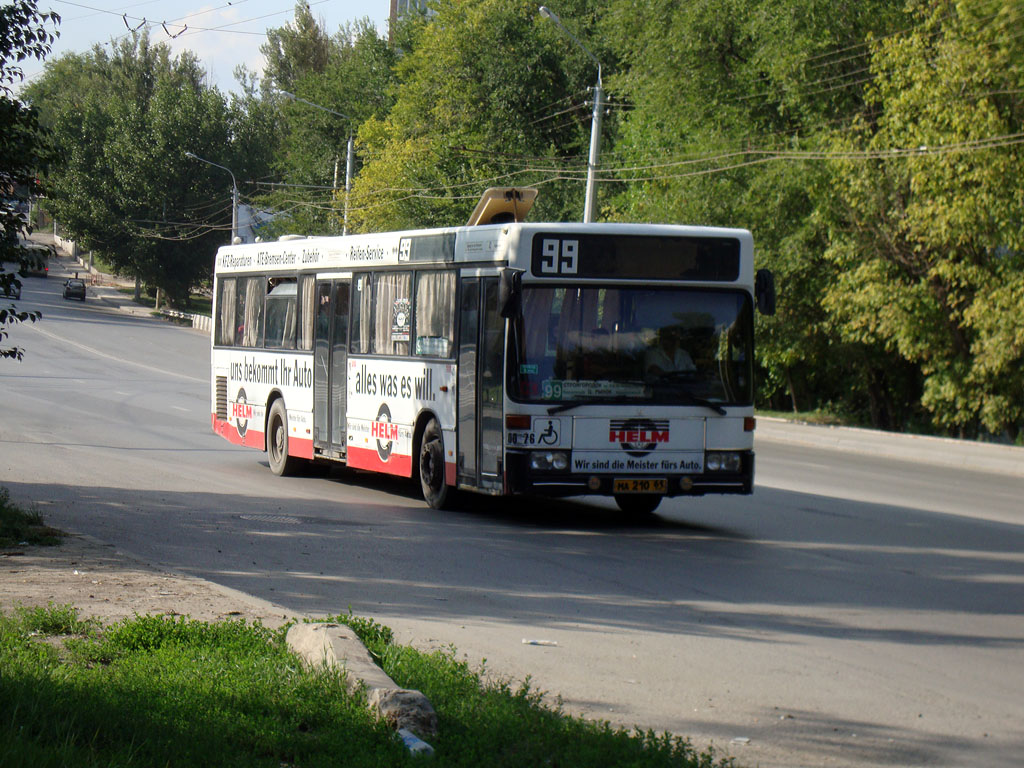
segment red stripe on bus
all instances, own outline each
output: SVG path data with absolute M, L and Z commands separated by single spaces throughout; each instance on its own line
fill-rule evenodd
M 349 446 L 347 453 L 347 463 L 350 467 L 381 472 L 406 477 L 411 477 L 412 471 L 412 457 L 392 454 L 387 462 L 382 461 L 377 451 L 373 449 L 360 448 Z
M 212 428 L 215 433 L 233 444 L 265 450 L 265 433 L 251 429 L 246 430 L 244 437 L 240 435 L 235 424 L 229 421 L 224 421 L 217 419 L 216 415 L 212 413 Z M 291 436 L 288 443 L 289 455 L 304 459 L 313 459 L 313 440 L 309 438 L 302 438 Z
M 304 459 L 313 459 L 313 443 L 312 439 L 301 438 L 290 436 L 288 442 L 288 451 L 289 455 Z
M 250 428 L 246 430 L 244 436 L 240 435 L 236 426 L 233 422 L 220 420 L 212 413 L 212 428 L 215 433 L 233 444 L 265 450 L 265 440 L 264 433 Z M 310 458 L 312 448 L 310 440 Z

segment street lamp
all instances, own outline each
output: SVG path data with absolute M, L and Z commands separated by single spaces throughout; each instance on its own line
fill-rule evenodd
M 286 91 L 279 91 L 282 95 L 292 100 L 300 102 L 312 107 L 343 118 L 349 122 L 349 135 L 347 143 L 344 211 L 343 226 L 343 236 L 348 234 L 349 199 L 354 159 L 354 141 L 351 126 L 353 119 L 349 116 L 314 103 Z M 337 190 L 337 160 L 335 161 L 334 189 Z
M 588 223 L 593 221 L 596 204 L 596 180 L 595 176 L 599 158 L 603 92 L 601 63 L 562 23 L 559 17 L 555 13 L 545 6 L 539 6 L 539 12 L 542 17 L 549 19 L 577 45 L 597 66 L 597 82 L 594 88 L 594 99 L 592 121 L 592 128 L 589 152 L 583 222 Z
M 233 188 L 232 199 L 232 214 L 231 237 L 232 245 L 238 237 L 238 190 L 236 180 L 232 171 L 228 168 L 224 166 L 202 158 L 189 151 L 185 151 L 185 156 L 191 159 L 203 162 L 219 168 L 226 171 L 231 175 Z

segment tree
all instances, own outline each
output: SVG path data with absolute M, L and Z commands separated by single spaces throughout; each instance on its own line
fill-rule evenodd
M 886 414 L 885 402 L 907 401 L 905 388 L 897 395 L 879 382 L 889 360 L 884 353 L 841 339 L 820 299 L 836 269 L 823 256 L 829 233 L 817 213 L 820 198 L 828 192 L 830 179 L 824 161 L 784 159 L 803 150 L 821 150 L 834 128 L 847 124 L 864 111 L 865 38 L 871 33 L 886 34 L 901 24 L 902 0 L 837 3 L 825 0 L 652 0 L 641 15 L 632 0 L 615 0 L 600 25 L 623 61 L 620 72 L 609 79 L 617 101 L 633 106 L 623 118 L 616 150 L 622 191 L 608 211 L 617 219 L 746 227 L 754 233 L 759 267 L 771 267 L 779 284 L 779 308 L 775 318 L 758 318 L 758 362 L 764 378 L 759 404 L 808 409 L 827 404 L 881 426 L 898 426 L 905 412 Z M 893 378 L 893 386 L 915 386 L 901 375 Z
M 42 59 L 50 50 L 57 33 L 47 26 L 59 24 L 60 18 L 56 13 L 39 13 L 35 0 L 15 0 L 0 8 L 0 203 L 0 264 L 19 262 L 23 269 L 30 254 L 19 245 L 18 236 L 28 231 L 28 225 L 21 217 L 18 204 L 26 202 L 36 187 L 36 175 L 45 169 L 47 157 L 43 133 L 39 130 L 37 111 L 13 96 L 12 85 L 24 77 L 19 62 L 27 58 Z M 0 342 L 8 338 L 8 324 L 38 320 L 39 312 L 24 312 L 11 307 L 0 309 Z M 12 285 L 21 286 L 17 276 L 0 269 L 0 286 L 5 292 Z M 23 350 L 17 347 L 0 347 L 0 357 L 22 359 Z
M 268 93 L 264 98 L 280 113 L 282 133 L 279 156 L 275 166 L 286 183 L 282 190 L 263 196 L 268 206 L 289 212 L 281 221 L 276 221 L 269 231 L 296 231 L 312 234 L 334 234 L 342 232 L 347 142 L 362 122 L 374 115 L 386 116 L 393 102 L 395 51 L 379 34 L 367 18 L 341 28 L 329 41 L 326 59 L 321 69 L 314 69 L 283 55 L 273 70 L 290 72 L 290 92 L 322 109 Z M 306 33 L 317 36 L 323 31 L 318 27 Z M 293 47 L 301 51 L 308 49 L 294 40 Z
M 265 79 L 282 90 L 293 91 L 299 80 L 311 73 L 323 73 L 331 56 L 332 45 L 322 20 L 314 17 L 308 4 L 300 0 L 295 6 L 293 21 L 280 28 L 267 29 L 267 41 L 259 48 L 266 58 Z
M 412 49 L 404 51 L 397 65 L 398 84 L 394 107 L 386 116 L 375 116 L 365 122 L 358 133 L 363 164 L 353 194 L 353 215 L 359 228 L 368 231 L 464 223 L 486 186 L 544 184 L 534 218 L 578 218 L 583 204 L 583 180 L 590 129 L 589 112 L 582 102 L 597 73 L 591 62 L 559 30 L 539 16 L 535 2 L 492 0 L 439 0 L 432 20 L 413 19 L 399 37 Z M 584 40 L 595 16 L 583 0 L 564 4 L 566 19 Z M 590 42 L 591 50 L 603 50 Z
M 187 305 L 189 289 L 209 276 L 214 248 L 227 240 L 230 215 L 229 178 L 221 169 L 186 159 L 186 150 L 217 163 L 231 150 L 227 108 L 221 93 L 204 85 L 205 75 L 190 52 L 172 59 L 167 45 L 152 45 L 145 33 L 121 40 L 109 56 L 98 46 L 87 54 L 73 54 L 57 60 L 27 92 L 51 126 L 60 160 L 49 172 L 50 206 L 70 234 L 86 248 L 97 252 L 119 270 L 164 290 L 174 304 Z M 211 218 L 225 223 L 211 228 Z
M 874 81 L 868 93 L 875 119 L 861 121 L 855 133 L 835 138 L 836 149 L 854 159 L 835 162 L 829 211 L 830 245 L 825 256 L 838 268 L 838 277 L 827 289 L 825 304 L 839 322 L 844 338 L 881 346 L 919 368 L 924 379 L 922 401 L 938 428 L 972 436 L 983 430 L 1018 437 L 1024 427 L 1024 198 L 1016 181 L 1024 174 L 1024 151 L 1019 136 L 1024 119 L 1024 46 L 1018 33 L 1024 20 L 1019 2 L 992 0 L 985 3 L 913 0 L 908 4 L 916 25 L 902 35 L 881 40 L 872 48 Z

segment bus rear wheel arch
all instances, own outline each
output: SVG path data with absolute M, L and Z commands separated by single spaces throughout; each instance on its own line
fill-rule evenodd
M 300 464 L 300 460 L 288 454 L 288 426 L 287 413 L 283 398 L 277 398 L 271 405 L 267 420 L 266 439 L 267 451 L 270 467 L 273 473 L 278 476 L 287 476 L 296 474 Z

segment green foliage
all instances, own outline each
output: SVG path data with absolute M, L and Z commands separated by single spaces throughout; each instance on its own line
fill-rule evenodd
M 910 3 L 917 25 L 905 34 L 882 40 L 873 48 L 872 67 L 875 77 L 867 93 L 874 119 L 859 121 L 854 132 L 834 139 L 835 148 L 856 158 L 859 152 L 870 158 L 834 162 L 832 195 L 826 208 L 831 235 L 825 256 L 839 271 L 826 289 L 824 302 L 844 339 L 885 349 L 919 368 L 923 377 L 922 403 L 938 428 L 975 436 L 981 428 L 1014 436 L 1024 425 L 1024 344 L 1024 303 L 1024 236 L 1021 224 L 1024 198 L 1018 185 L 1006 183 L 1024 173 L 1024 153 L 1012 139 L 1024 121 L 1024 47 L 1017 32 L 1024 20 L 1020 3 L 995 1 L 983 3 Z
M 63 652 L 33 637 L 33 621 L 0 615 L 0 695 L 6 706 L 0 725 L 5 765 L 57 766 L 61 765 L 278 766 L 284 764 L 374 766 L 402 765 L 406 758 L 389 728 L 373 720 L 360 701 L 347 695 L 340 676 L 305 668 L 287 651 L 280 633 L 238 622 L 213 624 L 139 616 L 89 638 L 66 641 Z
M 35 545 L 54 545 L 59 543 L 63 533 L 44 524 L 41 514 L 36 510 L 25 510 L 11 501 L 8 489 L 0 485 L 0 546 L 6 547 L 24 544 Z
M 819 198 L 829 190 L 828 168 L 819 161 L 789 161 L 786 155 L 819 148 L 834 126 L 851 121 L 863 110 L 863 41 L 871 32 L 886 33 L 897 25 L 902 0 L 838 5 L 820 0 L 699 1 L 653 0 L 648 11 L 639 15 L 631 1 L 614 2 L 601 26 L 619 49 L 623 68 L 611 78 L 611 88 L 635 107 L 624 117 L 616 150 L 629 170 L 618 175 L 627 182 L 614 203 L 614 219 L 746 227 L 754 233 L 758 265 L 774 270 L 780 294 L 777 316 L 758 319 L 758 362 L 761 373 L 759 404 L 804 409 L 832 403 L 836 409 L 854 414 L 876 411 L 878 426 L 895 426 L 907 414 L 882 415 L 885 400 L 904 401 L 878 389 L 879 374 L 892 362 L 884 354 L 837 339 L 830 314 L 820 299 L 836 270 L 823 256 L 829 234 L 817 211 Z
M 144 33 L 123 38 L 109 54 L 99 47 L 86 54 L 70 54 L 48 65 L 45 75 L 25 91 L 51 127 L 60 160 L 49 171 L 50 208 L 70 235 L 86 249 L 93 250 L 120 271 L 162 288 L 174 305 L 187 306 L 188 289 L 208 279 L 216 247 L 229 239 L 231 177 L 221 168 L 185 157 L 186 151 L 223 166 L 242 156 L 248 161 L 238 169 L 261 174 L 267 153 L 248 153 L 243 140 L 259 146 L 273 124 L 255 104 L 251 89 L 228 105 L 220 92 L 205 85 L 205 74 L 188 51 L 173 59 L 166 44 L 152 44 Z
M 533 219 L 580 218 L 583 184 L 565 185 L 560 168 L 575 169 L 578 179 L 585 163 L 590 127 L 586 109 L 574 110 L 596 79 L 595 66 L 554 25 L 538 16 L 536 3 L 519 0 L 472 0 L 468 2 L 439 1 L 432 21 L 419 23 L 411 35 L 413 46 L 400 60 L 396 70 L 399 83 L 392 111 L 364 122 L 359 133 L 362 168 L 354 186 L 352 215 L 357 228 L 368 231 L 464 223 L 486 186 L 545 185 Z M 589 39 L 587 28 L 594 21 L 589 2 L 564 3 L 576 35 L 603 54 Z
M 341 28 L 332 38 L 318 25 L 287 26 L 276 31 L 291 41 L 290 46 L 282 46 L 276 55 L 280 63 L 267 69 L 265 82 L 272 82 L 304 101 L 299 101 L 268 94 L 267 102 L 279 110 L 282 131 L 281 150 L 274 164 L 286 183 L 282 189 L 263 194 L 263 203 L 286 213 L 283 219 L 272 224 L 265 233 L 269 236 L 294 232 L 310 234 L 339 234 L 343 231 L 347 143 L 361 123 L 373 116 L 386 114 L 391 109 L 396 51 L 379 37 L 367 18 Z M 315 66 L 303 57 L 301 52 L 324 45 L 323 56 L 317 58 Z M 308 38 L 303 44 L 301 34 Z
M 394 639 L 393 632 L 389 627 L 380 624 L 371 618 L 355 615 L 349 607 L 348 613 L 326 618 L 321 621 L 344 624 L 350 628 L 373 655 L 379 659 L 383 654 L 386 648 L 392 644 Z
M 309 5 L 300 1 L 295 4 L 293 21 L 280 28 L 267 29 L 267 41 L 259 48 L 266 58 L 265 77 L 281 89 L 294 92 L 297 82 L 307 75 L 323 73 L 331 54 L 331 41 L 321 20 L 315 19 Z
M 589 722 L 565 715 L 558 706 L 548 707 L 546 694 L 533 688 L 528 679 L 518 686 L 471 667 L 466 660 L 458 658 L 454 648 L 427 653 L 394 643 L 392 630 L 371 619 L 355 615 L 350 612 L 322 620 L 350 626 L 384 670 L 398 685 L 423 692 L 439 714 L 439 734 L 431 740 L 438 762 L 453 766 L 515 766 L 534 765 L 586 766 L 624 765 L 649 766 L 692 766 L 703 768 L 732 765 L 729 760 L 716 760 L 711 750 L 698 754 L 685 739 L 667 734 L 614 729 L 606 723 Z
M 601 62 L 607 98 L 598 188 L 599 219 L 748 227 L 755 236 L 757 266 L 773 269 L 779 289 L 778 314 L 757 320 L 758 407 L 801 410 L 825 409 L 857 424 L 1021 439 L 1024 434 L 1024 193 L 1021 188 L 1024 60 L 1020 0 L 871 0 L 838 4 L 830 0 L 565 0 L 554 7 L 568 30 Z M 436 0 L 428 13 L 405 16 L 385 41 L 365 18 L 332 33 L 300 2 L 291 23 L 267 32 L 265 80 L 240 71 L 243 92 L 228 103 L 203 85 L 196 62 L 137 38 L 107 55 L 100 50 L 59 59 L 26 91 L 57 138 L 62 160 L 51 174 L 53 208 L 84 244 L 182 301 L 188 282 L 201 279 L 219 236 L 199 227 L 226 209 L 224 172 L 176 160 L 185 149 L 259 180 L 272 168 L 283 185 L 258 185 L 261 203 L 282 213 L 263 235 L 340 233 L 347 208 L 350 232 L 459 225 L 488 186 L 538 186 L 542 193 L 530 218 L 565 222 L 580 219 L 591 122 L 587 95 L 598 74 L 591 58 L 527 0 Z M 352 195 L 342 192 L 347 139 L 355 133 L 357 154 Z M 281 96 L 284 89 L 323 109 Z
M 452 766 L 507 766 L 511 768 L 527 765 L 592 766 L 688 766 L 703 768 L 732 765 L 731 761 L 716 759 L 712 751 L 697 753 L 686 739 L 671 735 L 611 728 L 610 724 L 573 718 L 546 704 L 546 695 L 532 688 L 529 680 L 517 685 L 471 669 L 467 662 L 458 658 L 454 649 L 424 653 L 408 647 L 393 645 L 386 648 L 382 661 L 383 669 L 400 685 L 422 691 L 439 713 L 439 735 L 432 741 L 438 762 Z
M 238 622 L 208 623 L 141 615 L 104 629 L 78 618 L 73 608 L 52 607 L 0 616 L 0 699 L 6 703 L 0 726 L 4 765 L 21 766 L 192 766 L 399 766 L 415 763 L 387 725 L 373 717 L 361 696 L 348 694 L 341 673 L 306 667 L 285 647 L 284 632 Z M 697 753 L 684 738 L 650 732 L 629 732 L 569 717 L 545 704 L 545 696 L 526 683 L 516 686 L 472 670 L 453 650 L 425 653 L 394 645 L 390 629 L 350 613 L 334 619 L 349 623 L 382 654 L 385 669 L 398 683 L 424 691 L 439 713 L 441 732 L 431 739 L 438 764 L 457 766 L 691 766 L 701 768 L 732 765 L 709 752 Z M 66 638 L 70 631 L 85 637 Z
M 0 7 L 0 290 L 5 292 L 13 286 L 20 287 L 21 283 L 16 275 L 5 271 L 8 264 L 18 263 L 23 271 L 30 257 L 29 252 L 19 244 L 19 236 L 28 233 L 29 228 L 19 209 L 27 204 L 31 195 L 37 194 L 37 175 L 45 170 L 48 160 L 45 132 L 39 126 L 37 110 L 13 96 L 12 85 L 25 77 L 20 63 L 28 58 L 43 59 L 49 52 L 57 33 L 49 28 L 60 23 L 60 16 L 52 12 L 39 13 L 36 0 L 15 0 Z M 9 325 L 24 322 L 35 322 L 41 313 L 20 311 L 13 308 L 0 308 L 0 342 L 7 338 Z M 22 360 L 23 350 L 18 347 L 0 347 L 0 358 Z
M 94 620 L 84 620 L 79 617 L 77 609 L 71 605 L 58 605 L 51 603 L 44 607 L 30 607 L 17 606 L 14 611 L 14 618 L 25 631 L 51 636 L 72 635 L 81 634 L 85 635 L 94 634 L 98 627 L 98 623 Z

